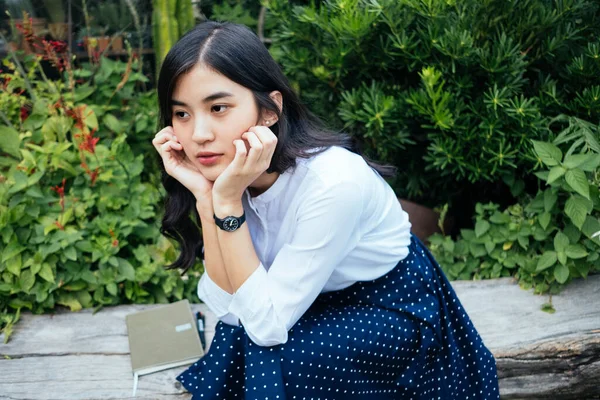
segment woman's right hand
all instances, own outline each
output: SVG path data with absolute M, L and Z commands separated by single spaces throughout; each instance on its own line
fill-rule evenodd
M 197 203 L 203 204 L 208 208 L 212 208 L 212 192 L 213 182 L 206 179 L 186 155 L 181 144 L 175 135 L 172 127 L 168 126 L 158 132 L 152 142 L 153 145 L 160 155 L 167 173 L 178 181 L 184 186 L 196 197 Z

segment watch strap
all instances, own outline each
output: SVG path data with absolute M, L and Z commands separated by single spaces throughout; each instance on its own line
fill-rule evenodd
M 239 217 L 231 216 L 226 216 L 225 218 L 221 219 L 216 216 L 216 214 L 212 214 L 215 221 L 215 224 L 221 229 L 227 231 L 234 231 L 238 229 L 244 223 L 246 219 L 245 212 Z M 228 224 L 233 220 L 237 221 L 237 223 L 234 229 L 231 228 Z

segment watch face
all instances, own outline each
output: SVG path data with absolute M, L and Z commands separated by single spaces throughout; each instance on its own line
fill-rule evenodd
M 230 217 L 226 217 L 223 223 L 225 230 L 230 231 L 234 231 L 239 227 L 239 223 L 237 219 L 238 218 Z

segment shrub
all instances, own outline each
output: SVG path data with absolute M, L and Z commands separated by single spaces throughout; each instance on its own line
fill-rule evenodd
M 157 174 L 155 152 L 150 143 L 156 128 L 156 100 L 154 94 L 137 90 L 139 85 L 148 79 L 138 71 L 138 60 L 130 55 L 128 62 L 111 61 L 103 57 L 98 65 L 88 64 L 81 68 L 73 68 L 59 43 L 43 41 L 29 34 L 25 23 L 26 37 L 44 53 L 20 60 L 17 56 L 3 61 L 5 70 L 0 77 L 0 194 L 0 325 L 7 341 L 22 307 L 39 314 L 61 304 L 74 311 L 84 308 L 125 303 L 160 303 L 192 297 L 198 278 L 196 273 L 183 280 L 175 270 L 166 271 L 163 266 L 175 260 L 175 248 L 159 233 L 161 188 Z M 47 60 L 62 73 L 57 81 L 47 78 L 42 64 Z
M 432 0 L 336 0 L 299 5 L 283 0 L 267 0 L 270 18 L 277 18 L 280 24 L 270 33 L 274 40 L 270 49 L 311 107 L 331 124 L 352 134 L 368 155 L 396 165 L 400 168 L 399 179 L 392 183 L 398 195 L 434 206 L 450 202 L 450 212 L 455 214 L 465 205 L 494 200 L 510 205 L 523 189 L 535 195 L 537 184 L 531 173 L 537 165 L 530 139 L 549 141 L 566 125 L 556 124 L 549 130 L 550 120 L 560 113 L 597 122 L 600 115 L 600 15 L 598 3 L 590 0 L 462 1 Z M 464 216 L 470 219 L 473 210 L 467 207 Z
M 559 117 L 570 124 L 552 143 L 534 142 L 534 149 L 539 161 L 546 169 L 536 173 L 541 187 L 535 196 L 523 196 L 522 201 L 501 211 L 498 204 L 476 204 L 475 228 L 462 230 L 460 237 L 456 242 L 449 237 L 437 234 L 430 237 L 431 249 L 450 279 L 468 279 L 495 278 L 503 276 L 515 276 L 523 288 L 534 288 L 535 293 L 557 293 L 562 285 L 577 277 L 586 277 L 591 273 L 600 271 L 600 127 L 576 118 Z

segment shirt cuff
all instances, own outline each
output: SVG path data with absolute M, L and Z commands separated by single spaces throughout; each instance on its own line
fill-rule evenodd
M 252 318 L 256 312 L 256 309 L 261 307 L 261 304 L 257 304 L 259 294 L 263 287 L 263 285 L 267 278 L 267 272 L 262 263 L 260 263 L 258 267 L 245 281 L 232 296 L 229 306 L 228 311 L 240 317 Z
M 214 312 L 217 318 L 221 318 L 229 313 L 228 309 L 233 298 L 233 295 L 224 290 L 213 281 L 205 271 L 199 280 L 197 293 L 199 298 Z

